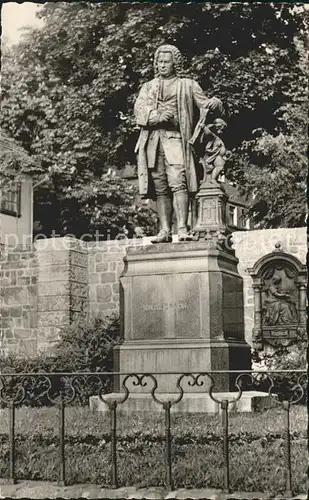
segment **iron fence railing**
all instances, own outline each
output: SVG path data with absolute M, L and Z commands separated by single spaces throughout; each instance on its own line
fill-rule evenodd
M 9 473 L 8 482 L 12 483 L 16 482 L 15 417 L 15 409 L 25 404 L 35 405 L 39 398 L 45 397 L 45 403 L 56 406 L 59 412 L 59 484 L 66 485 L 65 424 L 65 410 L 68 405 L 73 404 L 79 394 L 86 388 L 87 396 L 96 395 L 108 408 L 110 415 L 110 454 L 111 458 L 110 485 L 114 488 L 118 488 L 117 453 L 117 412 L 130 396 L 129 382 L 136 388 L 148 389 L 153 401 L 162 408 L 164 414 L 165 430 L 165 484 L 168 490 L 173 490 L 171 441 L 172 443 L 171 409 L 183 399 L 185 392 L 183 385 L 185 380 L 187 387 L 203 388 L 206 378 L 208 382 L 205 394 L 221 408 L 222 442 L 222 449 L 224 469 L 224 478 L 223 491 L 230 493 L 229 410 L 243 395 L 247 391 L 262 385 L 264 393 L 266 386 L 268 395 L 277 406 L 282 408 L 284 415 L 284 431 L 283 435 L 284 445 L 285 489 L 286 498 L 292 496 L 290 410 L 291 406 L 304 401 L 307 397 L 307 370 L 238 371 L 217 371 L 180 374 L 176 372 L 154 373 L 90 372 L 68 373 L 0 373 L 0 403 L 2 408 L 8 408 L 9 428 Z M 158 393 L 157 375 L 178 375 L 175 390 L 176 397 L 170 400 L 161 399 Z M 231 399 L 220 398 L 215 391 L 215 376 L 229 374 L 234 377 L 235 391 Z M 114 398 L 106 395 L 106 379 L 116 376 L 122 377 L 121 390 Z

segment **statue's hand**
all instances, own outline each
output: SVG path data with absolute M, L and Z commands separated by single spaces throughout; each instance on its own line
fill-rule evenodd
M 221 100 L 215 97 L 214 97 L 210 99 L 209 100 L 206 106 L 210 111 L 216 111 L 220 113 L 221 114 L 223 114 L 224 110 L 223 105 Z
M 166 110 L 162 112 L 160 117 L 160 121 L 165 122 L 171 120 L 173 117 L 174 116 L 172 111 L 168 111 Z
M 148 124 L 151 126 L 152 125 L 156 125 L 162 121 L 160 115 L 157 110 L 154 110 L 150 112 L 148 120 Z

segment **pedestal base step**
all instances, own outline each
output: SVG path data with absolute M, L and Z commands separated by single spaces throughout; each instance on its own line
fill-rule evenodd
M 218 413 L 222 410 L 220 404 L 213 401 L 208 394 L 196 393 L 184 394 L 181 401 L 171 407 L 171 412 L 196 413 Z M 229 411 L 238 412 L 252 412 L 277 406 L 274 400 L 268 393 L 257 391 L 245 391 L 237 402 L 232 402 L 228 405 Z M 123 403 L 118 405 L 118 411 L 135 412 L 147 412 L 162 411 L 163 406 L 154 401 L 150 394 L 136 393 L 131 393 L 128 399 Z M 109 405 L 105 403 L 97 396 L 92 396 L 89 400 L 89 406 L 92 411 L 101 411 L 105 412 L 109 411 Z M 230 401 L 234 400 L 238 394 L 237 392 L 220 392 L 214 393 L 214 397 L 220 401 L 226 399 Z M 176 401 L 180 394 L 156 393 L 157 400 L 163 401 Z M 104 399 L 108 401 L 119 400 L 124 396 L 120 393 L 112 393 L 104 395 Z

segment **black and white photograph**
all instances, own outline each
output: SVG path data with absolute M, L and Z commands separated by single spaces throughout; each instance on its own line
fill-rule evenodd
M 303 3 L 259 2 L 187 2 L 58 1 L 41 3 L 1 3 L 0 222 L 0 498 L 210 499 L 304 500 L 308 498 L 308 371 L 307 303 L 308 49 L 309 4 Z

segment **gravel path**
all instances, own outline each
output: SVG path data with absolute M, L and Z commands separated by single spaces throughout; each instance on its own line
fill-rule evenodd
M 0 479 L 0 498 L 30 498 L 41 499 L 50 498 L 55 499 L 63 498 L 67 499 L 74 498 L 88 498 L 95 499 L 99 498 L 124 499 L 152 499 L 156 500 L 171 499 L 184 499 L 227 500 L 238 499 L 243 500 L 274 499 L 278 500 L 283 499 L 287 500 L 286 496 L 270 496 L 264 493 L 234 493 L 226 494 L 218 490 L 210 489 L 181 489 L 170 492 L 161 487 L 147 488 L 139 489 L 132 487 L 126 487 L 115 490 L 100 487 L 99 485 L 89 484 L 66 486 L 60 486 L 56 483 L 52 483 L 36 481 L 28 481 L 20 482 L 14 485 L 8 484 L 4 484 Z M 305 500 L 308 496 L 305 494 L 293 497 L 293 500 Z

